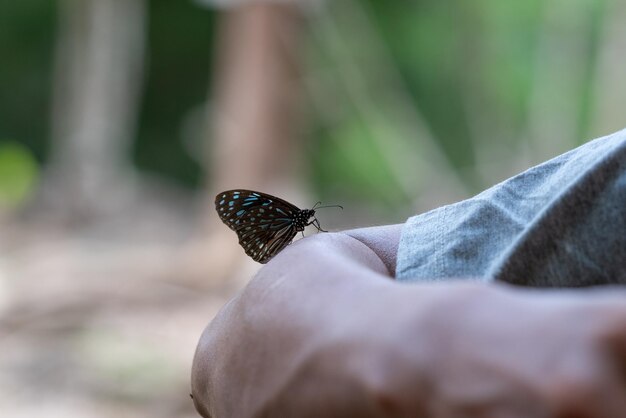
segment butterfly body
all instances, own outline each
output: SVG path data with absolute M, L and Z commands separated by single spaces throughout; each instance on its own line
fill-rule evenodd
M 226 225 L 237 233 L 240 244 L 248 255 L 256 261 L 264 264 L 293 241 L 296 234 L 304 230 L 306 226 L 313 224 L 318 230 L 322 230 L 316 218 L 314 209 L 300 209 L 294 205 L 282 199 L 264 193 L 242 189 L 225 191 L 217 195 L 215 199 L 215 206 L 220 218 Z

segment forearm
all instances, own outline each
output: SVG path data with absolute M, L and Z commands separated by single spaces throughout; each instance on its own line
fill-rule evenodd
M 210 411 L 215 416 L 247 416 L 258 412 L 284 394 L 284 390 L 290 379 L 296 379 L 306 361 L 306 356 L 322 352 L 335 333 L 340 338 L 349 325 L 362 321 L 375 310 L 388 311 L 388 302 L 380 303 L 381 292 L 385 294 L 393 283 L 390 279 L 388 263 L 383 262 L 375 249 L 346 234 L 319 234 L 291 245 L 261 270 L 244 291 L 224 308 L 203 335 L 194 364 L 193 391 L 199 410 L 208 416 Z M 240 391 L 235 395 L 231 389 L 236 387 Z M 236 411 L 228 408 L 243 408 Z M 230 397 L 237 396 L 236 402 Z

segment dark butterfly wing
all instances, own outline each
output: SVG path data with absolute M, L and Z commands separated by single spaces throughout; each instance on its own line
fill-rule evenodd
M 230 190 L 217 195 L 215 202 L 217 211 L 222 221 L 237 233 L 240 244 L 248 255 L 256 261 L 261 263 L 265 263 L 289 244 L 297 233 L 294 222 L 301 209 L 277 197 L 262 193 L 248 190 Z
M 236 230 L 240 244 L 248 255 L 256 261 L 261 263 L 265 263 L 289 244 L 290 244 L 297 232 L 292 221 L 286 220 L 279 221 L 265 220 L 262 219 L 259 223 L 247 223 L 240 226 Z
M 252 222 L 256 222 L 260 216 L 261 219 L 276 219 L 287 218 L 294 219 L 300 209 L 282 199 L 264 193 L 241 189 L 222 192 L 216 196 L 215 201 L 216 210 L 222 221 L 234 231 L 243 223 Z M 258 211 L 252 209 L 264 209 Z

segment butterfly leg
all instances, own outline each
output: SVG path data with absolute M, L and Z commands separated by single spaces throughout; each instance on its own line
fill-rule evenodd
M 312 221 L 307 224 L 307 225 L 311 225 L 311 224 L 317 228 L 318 232 L 320 231 L 323 232 L 328 232 L 328 231 L 323 229 L 320 224 L 316 217 Z

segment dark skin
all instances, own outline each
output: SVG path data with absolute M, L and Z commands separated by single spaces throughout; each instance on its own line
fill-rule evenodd
M 435 284 L 403 284 L 392 280 L 401 224 L 310 236 L 291 245 L 265 265 L 241 293 L 225 305 L 201 336 L 192 370 L 192 400 L 203 417 L 382 417 L 607 418 L 626 417 L 626 292 L 620 288 L 572 290 L 542 290 L 456 280 Z

